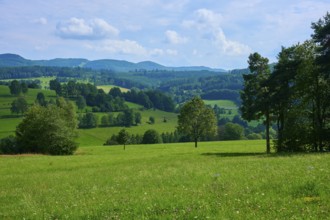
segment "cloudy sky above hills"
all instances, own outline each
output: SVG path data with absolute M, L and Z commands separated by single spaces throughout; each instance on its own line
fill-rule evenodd
M 149 60 L 168 66 L 197 66 L 202 65 L 212 67 L 229 69 L 246 67 L 248 54 L 255 51 L 269 58 L 272 62 L 276 61 L 276 57 L 282 46 L 288 46 L 309 39 L 312 33 L 311 24 L 324 16 L 330 8 L 330 0 L 233 0 L 229 1 L 221 0 L 130 0 L 123 1 L 113 0 L 58 0 L 54 1 L 36 0 L 0 0 L 0 53 L 16 53 L 28 59 L 76 58 L 99 59 L 122 59 L 134 62 Z

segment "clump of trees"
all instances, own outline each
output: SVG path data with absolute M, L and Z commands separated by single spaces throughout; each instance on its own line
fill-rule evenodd
M 139 91 L 135 89 L 131 89 L 131 90 L 125 93 L 122 93 L 122 97 L 124 97 L 126 101 L 134 102 L 143 106 L 147 109 L 149 109 L 153 108 L 169 112 L 174 112 L 175 108 L 175 104 L 171 97 L 159 91 L 153 90 L 143 91 L 141 90 Z
M 20 153 L 36 153 L 56 155 L 68 155 L 74 153 L 78 146 L 74 139 L 77 137 L 76 127 L 77 129 L 77 123 L 74 106 L 69 102 L 62 98 L 58 98 L 55 104 L 50 104 L 46 106 L 34 105 L 27 111 L 23 120 L 16 128 L 16 137 L 11 136 L 1 140 L 0 148 L 0 152 L 5 153 L 11 153 L 15 154 Z
M 10 93 L 13 95 L 18 96 L 23 93 L 24 94 L 26 94 L 28 91 L 28 86 L 24 81 L 22 82 L 16 81 L 18 80 L 14 80 L 12 81 L 11 81 L 9 85 Z
M 269 130 L 271 123 L 275 123 L 277 128 L 277 138 L 275 142 L 276 151 L 323 151 L 330 148 L 330 43 L 330 15 L 328 12 L 324 17 L 317 22 L 311 24 L 314 31 L 311 40 L 282 49 L 278 56 L 278 63 L 274 66 L 274 70 L 272 74 L 269 73 L 268 65 L 268 60 L 255 53 L 250 55 L 249 60 L 251 75 L 244 75 L 244 88 L 241 95 L 242 101 L 242 105 L 241 109 L 243 118 L 247 120 L 263 119 L 265 123 L 267 134 L 267 152 L 270 152 L 269 141 Z
M 124 145 L 124 151 L 127 144 L 153 144 L 162 143 L 162 137 L 156 130 L 152 129 L 147 130 L 143 135 L 135 134 L 137 135 L 130 134 L 126 129 L 122 129 L 118 134 L 113 135 L 106 141 L 104 145 L 117 145 L 119 144 Z
M 58 96 L 62 96 L 68 98 L 75 99 L 77 105 L 80 110 L 84 109 L 86 105 L 91 106 L 94 112 L 106 112 L 123 111 L 129 107 L 124 103 L 125 101 L 124 99 L 118 96 L 114 98 L 111 94 L 107 94 L 101 89 L 97 89 L 96 86 L 89 83 L 78 83 L 74 81 L 70 80 L 69 82 L 65 83 L 61 83 L 56 79 L 50 81 L 50 89 L 55 91 Z
M 27 102 L 25 98 L 21 96 L 14 100 L 13 101 L 11 104 L 11 108 L 10 109 L 12 113 L 21 114 L 23 114 L 28 110 L 28 106 L 29 107 Z

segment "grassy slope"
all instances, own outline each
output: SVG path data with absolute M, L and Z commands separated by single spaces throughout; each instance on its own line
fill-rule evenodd
M 106 92 L 104 93 L 109 93 L 110 89 L 116 87 L 121 88 L 119 89 L 123 92 L 125 92 L 129 91 L 129 89 L 113 85 L 101 85 L 96 87 L 99 89 L 102 89 Z
M 170 113 L 157 110 L 147 110 L 141 111 L 142 117 L 142 124 L 138 126 L 134 126 L 127 129 L 130 133 L 135 134 L 143 134 L 146 130 L 151 129 L 156 129 L 159 133 L 166 132 L 170 132 L 174 131 L 177 123 L 177 115 L 173 113 Z M 10 95 L 8 86 L 0 86 L 0 139 L 9 135 L 14 134 L 16 127 L 22 119 L 22 116 L 18 116 L 14 114 L 11 114 L 10 109 L 11 103 L 16 97 Z M 121 127 L 112 127 L 108 128 L 82 129 L 78 130 L 80 136 L 77 141 L 80 143 L 80 146 L 86 146 L 101 145 L 112 135 L 118 133 Z M 36 98 L 38 92 L 42 91 L 48 99 L 51 98 L 55 98 L 55 91 L 34 89 L 29 89 L 28 94 L 25 96 L 29 104 L 33 104 Z M 128 103 L 129 107 L 136 110 L 142 107 L 141 106 L 133 103 Z M 155 117 L 156 123 L 153 125 L 148 124 L 149 118 L 151 116 Z M 165 116 L 167 120 L 167 124 L 162 121 Z M 100 119 L 104 113 L 98 113 Z
M 120 147 L 92 147 L 80 148 L 76 156 L 0 156 L 0 219 L 167 219 L 322 219 L 327 219 L 330 215 L 330 172 L 328 168 L 330 164 L 330 154 L 307 154 L 287 156 L 265 156 L 264 151 L 264 141 L 238 141 L 234 142 L 214 142 L 202 143 L 196 150 L 191 143 L 181 144 L 138 146 L 127 146 L 126 152 Z
M 14 133 L 16 127 L 22 119 L 22 116 L 19 116 L 15 114 L 11 114 L 10 109 L 12 101 L 16 99 L 16 97 L 11 95 L 10 94 L 9 88 L 6 86 L 0 86 L 0 139 Z M 45 90 L 33 89 L 29 89 L 27 95 L 26 93 L 25 97 L 28 103 L 32 105 L 34 102 L 36 98 L 38 92 L 42 91 L 46 97 L 46 99 L 53 98 L 55 98 L 55 91 Z
M 223 108 L 227 110 L 231 110 L 231 114 L 228 113 L 228 111 L 226 111 L 226 114 L 222 114 L 221 117 L 226 117 L 230 119 L 231 119 L 236 115 L 238 114 L 238 107 L 233 101 L 227 100 L 203 100 L 206 105 L 212 105 L 210 106 L 218 105 L 219 108 Z
M 160 133 L 167 132 L 171 132 L 175 131 L 175 127 L 177 126 L 177 115 L 174 113 L 170 113 L 157 110 L 156 111 L 152 110 L 145 110 L 141 111 L 142 119 L 142 124 L 128 128 L 126 128 L 129 133 L 134 134 L 144 134 L 145 131 L 149 129 L 155 129 Z M 79 137 L 78 141 L 80 144 L 80 146 L 85 146 L 102 145 L 109 138 L 114 134 L 117 134 L 123 127 L 109 127 L 107 128 L 81 129 L 79 129 Z M 148 123 L 150 115 L 155 118 L 155 124 L 152 125 Z M 163 122 L 164 116 L 167 120 L 166 124 Z M 102 114 L 97 114 L 99 115 L 99 119 Z
M 30 78 L 16 79 L 12 79 L 0 80 L 1 81 L 9 82 L 15 80 L 19 80 L 17 81 L 24 80 L 40 80 L 41 84 L 41 87 L 44 88 L 49 88 L 49 81 L 52 80 L 56 79 L 56 77 L 39 77 L 35 78 Z
M 232 101 L 228 100 L 203 100 L 206 105 L 210 105 L 215 106 L 213 105 L 218 105 L 218 107 L 228 109 L 236 109 L 238 108 L 236 104 Z

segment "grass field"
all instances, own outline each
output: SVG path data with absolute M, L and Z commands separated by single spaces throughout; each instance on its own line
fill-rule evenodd
M 142 116 L 141 124 L 127 128 L 126 129 L 129 133 L 134 134 L 139 134 L 143 135 L 145 131 L 149 129 L 153 129 L 159 132 L 160 134 L 164 132 L 174 132 L 177 125 L 177 114 L 156 110 L 157 111 L 151 110 L 145 110 L 140 112 Z M 104 144 L 106 140 L 114 134 L 118 134 L 122 127 L 107 127 L 105 128 L 100 127 L 92 129 L 78 129 L 79 137 L 77 142 L 82 146 L 87 146 L 100 145 Z M 148 124 L 150 115 L 155 118 L 155 124 Z M 103 114 L 103 113 L 98 113 L 99 117 L 98 116 L 99 120 Z M 167 123 L 163 122 L 165 116 Z
M 56 77 L 38 77 L 36 78 L 30 78 L 16 79 L 12 79 L 0 80 L 0 81 L 9 82 L 15 80 L 19 80 L 17 81 L 24 80 L 40 80 L 41 84 L 40 83 L 42 89 L 43 88 L 49 88 L 49 81 L 52 80 L 56 79 Z
M 10 109 L 12 101 L 16 99 L 17 97 L 10 95 L 9 88 L 6 86 L 0 86 L 0 139 L 5 137 L 11 134 L 14 134 L 16 127 L 22 119 L 22 115 L 11 114 Z M 54 98 L 56 98 L 56 95 L 54 91 L 46 90 L 33 89 L 29 89 L 27 94 L 25 96 L 26 100 L 31 106 L 35 101 L 37 94 L 37 93 L 42 91 L 47 99 Z
M 228 109 L 236 109 L 238 108 L 236 104 L 232 101 L 228 100 L 203 100 L 206 105 L 212 105 L 210 106 L 218 105 L 218 107 Z
M 199 148 L 195 149 L 192 143 L 178 144 L 166 144 L 143 146 L 127 146 L 125 152 L 121 146 L 111 147 L 96 146 L 80 148 L 75 156 L 48 156 L 34 155 L 0 156 L 0 219 L 328 219 L 330 215 L 330 154 L 264 155 L 264 141 L 232 141 L 230 142 L 214 142 L 200 143 Z
M 140 111 L 142 116 L 142 124 L 138 126 L 133 126 L 126 129 L 132 134 L 143 134 L 146 130 L 151 129 L 156 129 L 159 133 L 166 132 L 173 132 L 177 124 L 177 114 L 165 112 L 157 110 L 144 110 Z M 8 86 L 0 86 L 0 139 L 8 136 L 9 135 L 14 134 L 16 127 L 22 120 L 22 116 L 18 116 L 14 114 L 11 114 L 10 110 L 11 102 L 17 97 L 10 95 Z M 108 128 L 80 129 L 78 130 L 79 134 L 79 139 L 76 141 L 82 146 L 102 145 L 112 134 L 117 134 L 122 127 L 110 127 Z M 34 89 L 29 89 L 28 93 L 25 96 L 29 104 L 33 104 L 36 98 L 38 92 L 43 92 L 47 99 L 56 98 L 55 91 Z M 131 108 L 137 110 L 141 108 L 142 106 L 133 103 L 127 102 L 127 105 Z M 151 125 L 148 123 L 150 115 L 155 118 L 155 124 Z M 106 113 L 96 113 L 99 117 L 99 121 L 102 115 Z M 163 121 L 164 117 L 165 117 L 167 121 L 165 124 Z
M 121 92 L 125 92 L 129 91 L 129 89 L 113 85 L 101 85 L 96 87 L 99 89 L 103 89 L 105 93 L 108 93 L 109 92 L 111 88 L 117 87 L 120 88 Z

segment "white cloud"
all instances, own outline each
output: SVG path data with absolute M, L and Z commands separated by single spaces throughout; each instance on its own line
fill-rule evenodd
M 163 49 L 155 48 L 157 49 L 153 49 L 149 51 L 149 55 L 154 56 L 176 56 L 178 55 L 178 51 L 177 50 L 167 49 Z
M 70 19 L 70 20 L 58 23 L 57 27 L 57 33 L 60 37 L 64 38 L 73 39 L 103 39 L 111 36 L 115 36 L 119 34 L 119 30 L 112 26 L 102 19 L 98 18 L 93 19 L 88 21 L 74 17 Z
M 200 30 L 207 28 L 217 28 L 220 26 L 222 19 L 222 15 L 220 14 L 214 13 L 213 11 L 206 9 L 198 9 L 198 10 L 194 12 L 195 18 L 192 20 L 186 20 L 183 22 L 183 26 L 189 28 L 197 28 Z
M 242 55 L 251 53 L 251 51 L 250 47 L 241 43 L 227 39 L 224 33 L 220 28 L 217 33 L 215 35 L 215 39 L 214 44 L 224 53 L 228 55 L 234 55 L 232 56 L 238 55 Z
M 121 54 L 140 55 L 145 55 L 148 53 L 146 49 L 138 43 L 136 41 L 126 40 L 106 40 L 101 43 L 96 45 L 94 44 L 87 44 L 86 47 L 93 50 L 98 51 L 103 51 L 115 54 L 117 53 Z
M 238 56 L 250 53 L 251 49 L 248 46 L 236 41 L 231 40 L 227 38 L 221 26 L 222 15 L 207 9 L 200 9 L 194 12 L 195 16 L 193 20 L 187 20 L 183 22 L 183 26 L 187 28 L 193 29 L 197 29 L 204 39 L 210 40 L 212 44 L 216 46 L 223 54 L 233 56 Z
M 183 37 L 182 37 L 175 31 L 169 30 L 168 29 L 165 33 L 167 41 L 168 42 L 172 44 L 182 44 L 187 42 L 187 38 Z

